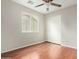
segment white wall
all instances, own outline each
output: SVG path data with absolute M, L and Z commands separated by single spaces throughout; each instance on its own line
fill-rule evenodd
M 42 14 L 41 16 L 41 14 L 34 11 L 25 7 L 20 5 L 16 3 L 11 1 L 12 0 L 2 0 L 2 4 L 1 2 L 2 6 L 2 12 L 1 10 L 2 14 L 1 18 L 2 16 L 1 25 L 2 28 L 1 29 L 2 34 L 1 32 L 2 36 L 1 44 L 2 48 L 1 46 L 2 50 L 1 48 L 3 54 L 3 52 L 5 52 L 19 48 L 27 46 L 33 44 L 43 41 L 44 41 L 44 18 Z M 21 30 L 21 16 L 22 12 L 25 12 L 30 14 L 34 16 L 38 19 L 40 24 L 39 23 L 40 28 L 39 29 L 39 33 L 22 33 Z
M 77 34 L 76 36 L 77 32 L 77 24 L 76 26 L 77 22 L 77 18 L 76 20 L 77 16 L 76 14 L 77 12 L 76 8 L 77 9 L 76 7 L 78 6 L 75 5 L 58 11 L 53 12 L 47 15 L 46 16 L 46 22 L 47 28 L 46 26 L 47 31 L 46 29 L 47 39 L 47 41 L 51 41 L 50 42 L 62 44 L 62 45 L 74 48 L 76 48 L 77 45 L 75 44 L 77 44 L 76 40 L 77 42 Z
M 58 11 L 54 12 L 51 13 L 46 15 L 46 16 L 39 13 L 30 9 L 20 5 L 16 3 L 11 1 L 12 0 L 3 0 L 1 1 L 2 3 L 1 2 L 2 6 L 1 10 L 2 8 L 1 14 L 2 14 L 1 18 L 2 16 L 1 23 L 1 36 L 2 34 L 1 42 L 2 50 L 1 48 L 2 52 L 1 50 L 2 53 L 5 52 L 19 48 L 27 46 L 33 44 L 47 40 L 48 41 L 61 44 L 67 46 L 71 47 L 75 47 L 76 49 L 76 32 L 77 34 L 76 29 L 76 5 L 74 6 L 69 7 Z M 40 30 L 39 33 L 22 33 L 21 30 L 21 16 L 22 12 L 30 13 L 30 14 L 34 16 L 38 19 L 39 19 L 40 26 Z M 45 20 L 47 21 L 44 21 Z

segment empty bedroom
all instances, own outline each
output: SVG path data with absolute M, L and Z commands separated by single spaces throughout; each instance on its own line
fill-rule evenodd
M 1 59 L 77 59 L 77 1 L 75 0 L 1 0 Z

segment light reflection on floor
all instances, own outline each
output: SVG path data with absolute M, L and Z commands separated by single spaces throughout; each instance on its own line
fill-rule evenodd
M 17 52 L 14 54 L 18 53 L 17 54 L 18 55 L 14 55 L 11 59 L 76 59 L 76 50 L 70 48 L 64 47 L 63 47 L 60 45 L 53 44 L 51 43 L 44 43 L 44 44 L 33 46 L 29 48 L 25 48 L 25 49 L 18 51 L 20 52 L 15 51 Z M 6 57 L 5 59 L 7 59 Z M 11 55 L 11 54 L 10 53 L 10 55 Z

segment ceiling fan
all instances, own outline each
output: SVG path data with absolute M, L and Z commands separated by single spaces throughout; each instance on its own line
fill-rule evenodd
M 47 11 L 49 11 L 49 5 L 52 5 L 58 7 L 62 7 L 60 6 L 62 5 L 51 2 L 54 0 L 41 0 L 45 2 L 45 3 L 43 3 L 36 6 L 34 7 L 39 7 L 44 5 L 45 4 L 47 5 Z

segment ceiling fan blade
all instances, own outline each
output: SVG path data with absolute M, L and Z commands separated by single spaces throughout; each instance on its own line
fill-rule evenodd
M 44 3 L 36 6 L 34 7 L 38 7 L 44 5 Z
M 58 7 L 62 7 L 61 6 L 60 4 L 52 3 L 50 4 Z

